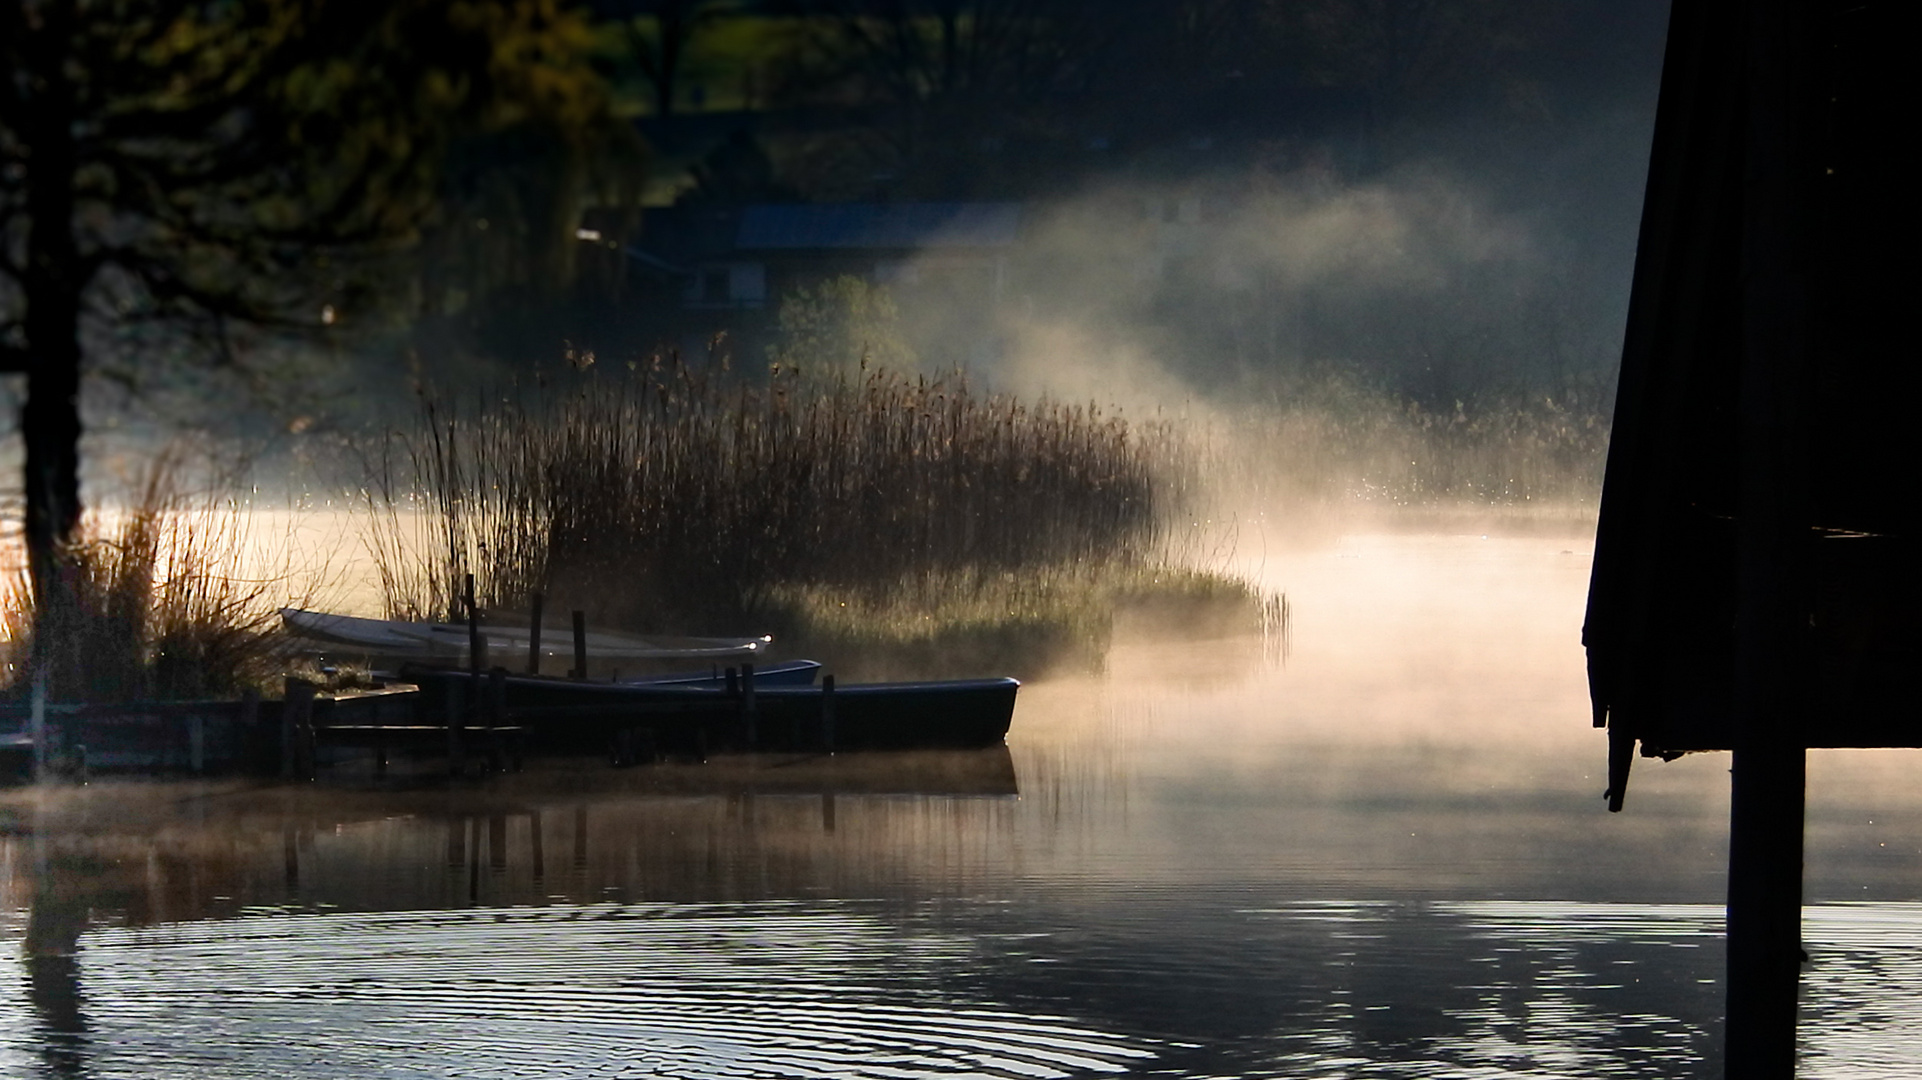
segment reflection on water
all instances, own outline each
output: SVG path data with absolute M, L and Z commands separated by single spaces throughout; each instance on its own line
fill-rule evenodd
M 1508 1077 L 1717 1075 L 1727 760 L 1706 756 L 1640 769 L 1627 814 L 1605 815 L 1576 637 L 1588 561 L 1567 540 L 1361 539 L 1270 567 L 1296 608 L 1296 652 L 1278 669 L 1254 642 L 1140 646 L 1117 652 L 1108 677 L 1025 687 L 1007 752 L 769 759 L 658 769 L 555 768 L 450 787 L 115 784 L 0 794 L 0 929 L 19 959 L 0 979 L 0 1076 L 831 1076 Z M 1922 806 L 1910 754 L 1830 753 L 1811 758 L 1804 1075 L 1913 1076 L 1922 1060 Z
M 94 1075 L 527 1076 L 635 1075 L 712 1076 L 1066 1076 L 1091 1070 L 1113 1072 L 1151 1053 L 1135 1042 L 1067 1021 L 974 1003 L 943 989 L 944 975 L 964 963 L 972 943 L 952 935 L 903 932 L 868 912 L 777 905 L 607 905 L 372 914 L 245 914 L 232 920 L 98 931 L 88 939 L 88 1007 L 98 1018 L 83 1038 Z

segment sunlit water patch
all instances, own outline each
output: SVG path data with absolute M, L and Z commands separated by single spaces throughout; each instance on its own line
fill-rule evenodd
M 1710 905 L 1652 905 L 1557 902 L 1436 902 L 1412 908 L 1398 904 L 1316 904 L 1273 911 L 1274 918 L 1327 923 L 1333 948 L 1324 963 L 1340 970 L 1363 964 L 1370 944 L 1394 939 L 1409 980 L 1378 983 L 1363 997 L 1340 985 L 1329 992 L 1329 1024 L 1279 1037 L 1293 1047 L 1250 1076 L 1460 1078 L 1464 1080 L 1564 1076 L 1706 1077 L 1719 1075 L 1723 909 Z M 1922 904 L 1844 904 L 1811 906 L 1804 914 L 1804 944 L 1813 959 L 1803 977 L 1798 1075 L 1812 1079 L 1893 1080 L 1922 1074 Z M 1431 978 L 1450 969 L 1486 971 L 1486 978 Z M 1427 973 L 1418 959 L 1425 950 L 1437 961 Z M 1396 926 L 1411 920 L 1424 926 L 1418 935 Z M 1378 1054 L 1383 1043 L 1401 1048 L 1393 1055 Z
M 0 1028 L 14 1064 L 28 1057 L 23 1040 L 68 1057 L 89 1077 L 514 1077 L 581 1076 L 744 1077 L 1064 1077 L 1115 1073 L 1153 1056 L 1150 1045 L 1052 1016 L 1029 1015 L 944 993 L 945 974 L 974 951 L 968 941 L 940 935 L 899 933 L 861 913 L 772 905 L 743 907 L 598 905 L 394 914 L 254 914 L 231 920 L 92 931 L 82 939 L 73 1032 L 48 1032 L 47 988 L 37 990 L 38 1023 L 13 1002 Z

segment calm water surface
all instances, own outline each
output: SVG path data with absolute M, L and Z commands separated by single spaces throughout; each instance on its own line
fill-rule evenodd
M 1297 623 L 1285 665 L 1258 641 L 1127 646 L 1106 676 L 1026 686 L 1006 753 L 769 761 L 647 770 L 547 770 L 449 789 L 120 784 L 0 794 L 0 1076 L 95 1077 L 1383 1077 L 1717 1077 L 1727 758 L 1639 764 L 1624 815 L 1602 811 L 1602 740 L 1589 729 L 1578 630 L 1588 569 L 1587 541 L 1473 536 L 1364 536 L 1250 567 L 1290 595 Z M 1922 763 L 1905 753 L 1824 753 L 1811 759 L 1804 1075 L 1908 1078 L 1922 1063 Z

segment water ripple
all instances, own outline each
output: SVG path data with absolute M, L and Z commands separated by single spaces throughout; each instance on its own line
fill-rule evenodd
M 925 933 L 905 934 L 861 913 L 773 904 L 747 907 L 624 906 L 359 914 L 251 914 L 233 920 L 94 930 L 81 940 L 86 1075 L 213 1078 L 267 1075 L 319 1077 L 552 1077 L 556 1076 L 982 1078 L 1056 1078 L 1120 1072 L 1153 1056 L 1147 1041 L 1111 1035 L 1061 1017 L 1031 1015 L 943 994 L 943 975 L 974 955 L 966 940 Z M 30 1025 L 9 1024 L 0 1038 L 0 1058 L 17 1057 L 27 1046 Z

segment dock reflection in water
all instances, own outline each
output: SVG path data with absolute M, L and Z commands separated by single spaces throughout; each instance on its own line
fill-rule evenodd
M 660 1076 L 1717 1077 L 1727 760 L 1708 756 L 1640 770 L 1628 813 L 1606 816 L 1575 639 L 1588 565 L 1566 541 L 1391 537 L 1353 541 L 1284 566 L 1299 633 L 1287 667 L 1272 667 L 1257 642 L 1122 650 L 1108 676 L 1027 686 L 1007 752 L 778 759 L 661 769 L 546 769 L 449 788 L 123 784 L 0 794 L 0 930 L 20 958 L 0 980 L 0 1076 Z M 1922 805 L 1912 755 L 1812 754 L 1803 1076 L 1908 1077 L 1922 1062 Z

